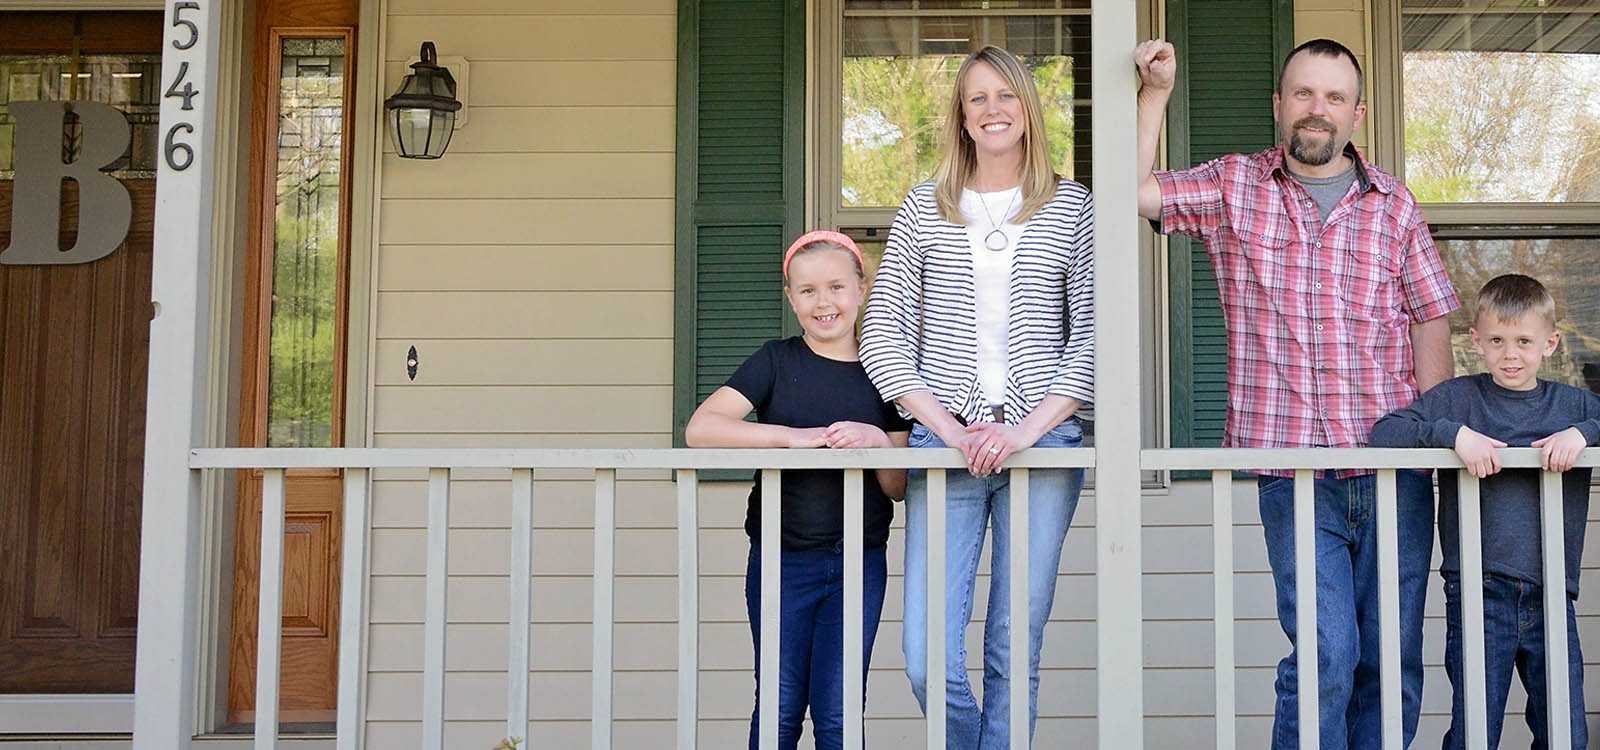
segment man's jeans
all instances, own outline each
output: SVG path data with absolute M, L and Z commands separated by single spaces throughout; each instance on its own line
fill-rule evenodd
M 1379 584 L 1376 527 L 1376 479 L 1374 474 L 1344 479 L 1330 477 L 1315 480 L 1317 642 L 1321 749 L 1365 749 L 1381 747 Z M 1423 680 L 1421 651 L 1423 611 L 1434 537 L 1434 509 L 1431 479 L 1424 473 L 1397 471 L 1400 658 L 1404 744 L 1409 745 L 1417 728 Z M 1269 562 L 1274 576 L 1279 620 L 1292 645 L 1291 654 L 1278 663 L 1273 748 L 1299 748 L 1293 479 L 1263 476 L 1259 480 L 1259 505 Z
M 778 748 L 792 750 L 797 746 L 808 705 L 811 713 L 815 746 L 820 750 L 833 750 L 843 748 L 843 543 L 830 549 L 782 550 L 780 584 Z M 886 550 L 878 548 L 863 550 L 863 703 L 865 699 L 866 679 L 885 594 L 886 576 Z M 752 715 L 748 746 L 754 750 L 759 748 L 760 610 L 761 547 L 752 545 L 747 564 L 746 593 L 757 667 L 757 700 Z
M 1009 748 L 1009 522 L 1009 471 L 979 478 L 962 469 L 946 471 L 945 673 L 947 709 L 947 747 L 953 750 Z M 1030 645 L 1030 738 L 1037 713 L 1038 673 L 1044 630 L 1052 605 L 1063 541 L 1075 510 L 1083 481 L 1083 470 L 1034 470 L 1029 471 L 1029 573 L 1028 588 Z M 927 472 L 913 469 L 908 476 L 903 647 L 912 688 L 919 705 L 926 711 L 927 647 Z M 979 706 L 966 673 L 965 629 L 971 620 L 977 570 L 987 528 L 992 521 L 994 547 L 990 569 L 991 581 L 984 637 L 983 705 Z M 1082 445 L 1082 427 L 1076 420 L 1069 420 L 1037 441 L 1035 447 L 1077 447 Z M 919 425 L 913 429 L 909 445 L 920 448 L 945 448 L 940 438 Z
M 1524 716 L 1534 737 L 1532 747 L 1541 750 L 1548 748 L 1546 677 L 1545 619 L 1542 600 L 1543 592 L 1539 585 L 1495 574 L 1483 576 L 1484 636 L 1488 748 L 1497 748 L 1501 735 L 1513 669 L 1519 674 L 1528 697 Z M 1446 733 L 1443 746 L 1447 750 L 1463 749 L 1465 743 L 1463 640 L 1460 579 L 1458 573 L 1444 573 L 1447 623 L 1445 667 L 1453 689 L 1451 729 Z M 1579 645 L 1573 600 L 1565 597 L 1569 653 L 1568 663 L 1572 748 L 1588 748 L 1583 692 L 1583 661 Z M 1538 544 L 1538 539 L 1529 539 L 1528 544 Z

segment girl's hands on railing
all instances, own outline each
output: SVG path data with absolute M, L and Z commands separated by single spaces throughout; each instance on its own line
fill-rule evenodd
M 1532 442 L 1531 447 L 1540 448 L 1543 468 L 1548 471 L 1564 472 L 1572 468 L 1579 455 L 1587 446 L 1587 439 L 1575 426 L 1560 432 Z
M 827 428 L 786 428 L 788 435 L 787 448 L 820 448 L 828 445 Z
M 1504 442 L 1485 436 L 1464 426 L 1457 433 L 1454 449 L 1471 474 L 1480 479 L 1487 477 L 1500 471 L 1501 467 L 1497 449 L 1508 447 Z
M 878 427 L 863 423 L 847 421 L 840 421 L 832 424 L 824 430 L 825 445 L 830 448 L 887 448 L 894 447 L 886 433 Z

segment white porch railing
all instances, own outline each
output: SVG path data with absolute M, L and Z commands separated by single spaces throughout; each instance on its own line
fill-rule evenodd
M 348 449 L 205 449 L 192 452 L 191 470 L 248 469 L 264 471 L 255 739 L 257 749 L 276 748 L 285 506 L 283 477 L 287 469 L 341 469 L 345 470 L 342 589 L 336 747 L 342 750 L 361 748 L 362 683 L 369 506 L 368 473 L 375 469 L 428 469 L 428 483 L 422 700 L 423 748 L 444 749 L 448 531 L 452 469 L 503 469 L 511 471 L 511 541 L 508 628 L 507 737 L 526 737 L 528 724 L 530 644 L 533 470 L 576 469 L 594 471 L 594 577 L 591 748 L 612 748 L 612 673 L 616 476 L 618 470 L 672 470 L 677 478 L 679 619 L 677 746 L 683 750 L 697 747 L 698 607 L 698 469 L 762 469 L 761 610 L 760 681 L 759 735 L 763 750 L 778 747 L 778 721 L 780 529 L 782 471 L 790 469 L 843 469 L 845 473 L 844 720 L 846 748 L 862 748 L 863 471 L 878 468 L 929 468 L 929 675 L 944 674 L 944 471 L 966 469 L 959 452 L 952 450 L 793 451 L 787 450 L 468 450 Z M 1031 449 L 1010 459 L 1012 510 L 1009 537 L 1013 549 L 1028 549 L 1028 473 L 1031 468 L 1088 468 L 1094 464 L 1094 450 L 1084 448 Z M 1029 680 L 1011 680 L 1011 748 L 1021 750 L 1028 746 Z M 944 680 L 929 679 L 928 745 L 945 746 Z M 1010 628 L 1011 674 L 1028 675 L 1030 653 L 1027 627 Z M 1012 554 L 1009 560 L 1011 580 L 1028 581 L 1028 555 Z M 1028 612 L 1026 585 L 1010 589 L 1011 612 Z
M 612 748 L 612 653 L 616 478 L 617 470 L 672 470 L 677 480 L 679 618 L 677 744 L 682 750 L 697 747 L 698 469 L 763 469 L 761 632 L 779 632 L 779 494 L 783 469 L 845 469 L 846 475 L 844 695 L 846 747 L 861 748 L 862 472 L 874 468 L 929 468 L 928 675 L 944 672 L 944 471 L 965 469 L 958 452 L 904 449 L 861 451 L 715 450 L 609 450 L 207 449 L 192 452 L 191 470 L 256 469 L 265 471 L 255 746 L 276 747 L 285 469 L 330 468 L 345 469 L 343 581 L 336 746 L 342 750 L 360 747 L 369 506 L 368 477 L 373 469 L 427 469 L 429 478 L 422 701 L 423 748 L 444 748 L 446 594 L 451 470 L 458 469 L 510 470 L 511 549 L 508 639 L 507 736 L 527 736 L 530 641 L 534 469 L 592 469 L 595 478 L 592 748 Z M 1406 468 L 1460 469 L 1454 453 L 1447 450 L 1143 450 L 1145 470 L 1203 470 L 1212 472 L 1215 570 L 1216 747 L 1235 747 L 1232 519 L 1233 470 L 1295 469 L 1295 505 L 1301 746 L 1319 746 L 1312 474 L 1318 469 L 1377 469 L 1383 748 L 1401 748 L 1400 657 L 1395 470 Z M 1463 585 L 1469 748 L 1486 748 L 1482 591 Z M 1027 549 L 1027 472 L 1037 468 L 1093 468 L 1093 449 L 1034 449 L 1008 461 L 1014 502 L 1009 532 L 1012 549 Z M 1543 561 L 1546 580 L 1564 580 L 1561 476 L 1546 472 L 1542 486 Z M 763 749 L 777 747 L 778 637 L 761 639 L 759 736 Z M 1460 472 L 1462 580 L 1481 580 L 1478 481 Z M 1551 746 L 1570 746 L 1566 660 L 1552 658 L 1548 678 Z M 1552 654 L 1567 653 L 1564 586 L 1546 587 L 1545 600 L 1547 646 Z M 1012 679 L 1010 747 L 1028 747 L 1028 680 Z M 928 679 L 928 747 L 945 746 L 944 680 Z M 1029 651 L 1027 629 L 1011 628 L 1011 675 L 1027 675 Z M 1530 448 L 1500 451 L 1505 468 L 1538 467 L 1538 453 Z M 1011 580 L 1027 581 L 1028 555 L 1010 555 Z M 1011 612 L 1027 612 L 1026 586 L 1011 586 Z M 1600 450 L 1588 450 L 1579 465 L 1600 467 Z M 1140 592 L 1130 591 L 1128 606 L 1136 606 Z
M 671 469 L 678 481 L 678 748 L 695 748 L 698 713 L 698 469 L 762 469 L 762 633 L 779 632 L 779 500 L 783 469 L 845 469 L 845 747 L 861 748 L 862 469 L 930 469 L 928 513 L 928 747 L 944 747 L 944 641 L 944 471 L 966 469 L 958 452 L 920 449 L 869 451 L 783 451 L 779 449 L 537 449 L 197 449 L 189 462 L 191 470 L 258 469 L 264 472 L 256 748 L 275 748 L 283 559 L 283 473 L 289 469 L 344 469 L 344 557 L 339 664 L 338 748 L 362 748 L 362 652 L 365 647 L 366 551 L 370 513 L 368 478 L 373 469 L 427 469 L 429 481 L 422 693 L 422 748 L 445 748 L 445 625 L 451 469 L 510 469 L 510 581 L 509 624 L 506 736 L 525 737 L 528 720 L 533 519 L 533 469 L 574 469 L 594 471 L 594 679 L 592 748 L 610 748 L 616 471 Z M 1235 747 L 1234 560 L 1232 553 L 1234 470 L 1285 469 L 1296 471 L 1294 494 L 1299 644 L 1299 729 L 1302 747 L 1318 747 L 1317 618 L 1312 472 L 1335 469 L 1377 469 L 1383 748 L 1402 748 L 1395 469 L 1460 470 L 1454 452 L 1441 449 L 1151 449 L 1142 452 L 1143 469 L 1211 471 L 1216 635 L 1216 748 Z M 1486 748 L 1482 587 L 1463 585 L 1468 748 Z M 1027 471 L 1093 466 L 1093 448 L 1029 450 L 1013 458 L 1011 549 L 1027 549 Z M 1542 482 L 1542 558 L 1546 580 L 1565 580 L 1561 476 L 1547 471 Z M 1482 580 L 1477 478 L 1461 471 L 1461 580 Z M 1565 659 L 1549 659 L 1549 740 L 1555 748 L 1571 745 Z M 1566 652 L 1565 587 L 1545 587 L 1546 642 L 1551 654 Z M 1011 748 L 1027 748 L 1027 680 L 1011 680 Z M 759 732 L 763 748 L 777 747 L 778 719 L 775 680 L 763 680 Z M 1027 629 L 1013 626 L 1010 655 L 1012 675 L 1027 675 Z M 1538 450 L 1501 449 L 1505 469 L 1539 467 Z M 759 664 L 766 676 L 778 674 L 778 637 L 763 638 Z M 1027 555 L 1010 555 L 1012 580 L 1027 580 Z M 1012 585 L 1011 612 L 1027 611 L 1027 587 Z M 1600 449 L 1588 449 L 1578 465 L 1600 466 Z M 1121 606 L 1102 595 L 1098 611 Z

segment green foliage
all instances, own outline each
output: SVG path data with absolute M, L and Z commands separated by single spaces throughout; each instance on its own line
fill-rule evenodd
M 331 447 L 331 421 L 334 391 L 338 244 L 337 187 L 325 191 L 296 192 L 297 203 L 308 198 L 328 207 L 308 215 L 297 215 L 281 204 L 276 228 L 269 369 L 268 445 L 274 447 Z

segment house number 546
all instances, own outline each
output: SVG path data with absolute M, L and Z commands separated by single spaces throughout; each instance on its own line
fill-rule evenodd
M 164 156 L 168 166 L 175 171 L 183 171 L 189 168 L 194 160 L 194 151 L 190 145 L 176 140 L 178 133 L 193 134 L 195 129 L 190 122 L 180 121 L 170 127 L 164 138 Z M 179 51 L 193 48 L 199 40 L 199 28 L 194 21 L 183 18 L 184 11 L 200 9 L 199 3 L 192 0 L 183 0 L 173 4 L 172 27 L 187 29 L 188 39 L 173 39 L 172 46 Z M 193 100 L 200 92 L 193 83 L 185 80 L 190 69 L 187 61 L 180 63 L 176 76 L 164 92 L 164 96 L 182 99 L 181 110 L 188 111 L 193 110 Z

